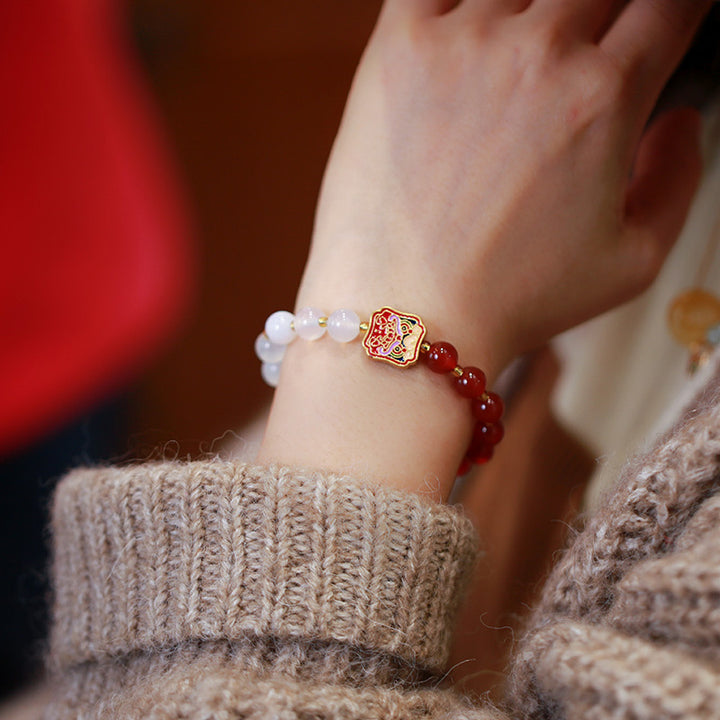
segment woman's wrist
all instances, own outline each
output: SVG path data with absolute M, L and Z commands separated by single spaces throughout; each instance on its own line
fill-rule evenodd
M 428 340 L 451 342 L 458 350 L 461 364 L 480 366 L 489 380 L 493 380 L 520 350 L 514 348 L 515 329 L 506 317 L 504 296 L 508 279 L 493 276 L 492 268 L 476 266 L 473 273 L 451 256 L 451 232 L 437 238 L 437 251 L 430 256 L 413 252 L 414 242 L 409 232 L 401 235 L 407 242 L 400 243 L 391 229 L 397 224 L 387 220 L 378 223 L 383 228 L 378 238 L 363 232 L 340 232 L 333 236 L 316 233 L 296 301 L 296 308 L 315 306 L 331 312 L 338 308 L 351 308 L 366 320 L 377 309 L 388 306 L 420 316 L 428 327 Z
M 368 359 L 359 340 L 344 345 L 324 338 L 311 342 L 296 339 L 288 348 L 259 458 L 263 461 L 351 474 L 368 481 L 432 496 L 438 500 L 446 500 L 472 434 L 473 420 L 469 402 L 454 393 L 451 378 L 433 373 L 422 363 L 406 368 L 398 368 Z M 449 340 L 459 349 L 459 362 L 464 365 L 481 365 L 491 383 L 501 369 L 488 353 L 483 353 L 488 361 L 466 355 L 463 348 L 477 345 L 470 327 L 464 338 L 447 337 L 425 314 L 430 341 Z M 363 320 L 370 316 L 357 307 Z M 411 313 L 416 308 L 400 307 Z

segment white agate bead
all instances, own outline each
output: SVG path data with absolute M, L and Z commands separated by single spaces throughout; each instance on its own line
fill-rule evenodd
M 286 345 L 293 341 L 296 336 L 293 327 L 294 318 L 293 314 L 287 311 L 276 311 L 269 316 L 265 325 L 265 333 L 272 343 L 277 344 Z
M 349 342 L 355 339 L 360 331 L 360 320 L 358 316 L 354 311 L 347 309 L 340 309 L 333 312 L 328 318 L 327 329 L 330 336 L 338 342 Z
M 294 325 L 295 331 L 300 338 L 311 341 L 319 339 L 325 332 L 326 328 L 319 325 L 319 319 L 325 315 L 321 310 L 313 307 L 306 307 L 301 309 L 296 313 Z
M 256 355 L 262 362 L 269 363 L 278 363 L 283 360 L 286 350 L 286 345 L 282 345 L 271 342 L 267 336 L 263 331 L 256 339 L 254 347 Z
M 261 367 L 261 375 L 264 381 L 270 386 L 274 388 L 278 385 L 280 375 L 281 363 L 268 363 L 264 362 Z

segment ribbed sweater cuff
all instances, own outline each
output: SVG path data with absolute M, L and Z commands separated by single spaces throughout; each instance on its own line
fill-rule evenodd
M 266 638 L 341 643 L 393 656 L 421 668 L 437 672 L 446 660 L 452 621 L 474 556 L 475 540 L 470 522 L 454 510 L 409 494 L 376 488 L 336 476 L 211 461 L 78 470 L 66 477 L 57 490 L 53 511 L 54 551 L 54 626 L 51 638 L 51 659 L 60 667 L 175 646 L 185 642 Z

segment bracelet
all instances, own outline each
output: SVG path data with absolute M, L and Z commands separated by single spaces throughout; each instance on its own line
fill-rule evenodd
M 486 391 L 486 378 L 481 369 L 472 366 L 462 367 L 458 364 L 458 353 L 451 343 L 426 341 L 426 328 L 420 317 L 385 306 L 373 313 L 369 321 L 363 323 L 354 311 L 346 309 L 337 310 L 328 316 L 317 308 L 306 307 L 293 314 L 287 311 L 278 311 L 270 315 L 266 322 L 264 331 L 255 340 L 255 353 L 262 362 L 261 373 L 266 383 L 273 387 L 277 387 L 282 362 L 288 344 L 298 337 L 310 341 L 319 339 L 327 332 L 335 341 L 343 343 L 351 342 L 364 332 L 362 344 L 369 358 L 389 363 L 397 367 L 407 367 L 415 364 L 422 356 L 430 371 L 452 375 L 454 388 L 459 395 L 470 400 L 475 424 L 471 441 L 457 474 L 464 475 L 473 464 L 482 464 L 491 459 L 495 447 L 504 437 L 504 428 L 501 420 L 504 408 L 502 399 L 495 393 Z

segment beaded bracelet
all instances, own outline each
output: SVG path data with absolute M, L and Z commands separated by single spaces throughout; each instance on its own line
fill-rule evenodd
M 457 474 L 464 475 L 472 465 L 485 463 L 492 457 L 495 446 L 503 439 L 504 429 L 501 420 L 504 408 L 502 400 L 496 393 L 486 391 L 486 377 L 480 369 L 471 366 L 459 367 L 457 350 L 448 342 L 431 343 L 425 340 L 426 328 L 419 316 L 384 307 L 372 314 L 369 322 L 362 322 L 354 311 L 346 309 L 337 310 L 328 316 L 316 308 L 306 307 L 293 314 L 287 311 L 277 311 L 268 317 L 264 330 L 255 341 L 255 353 L 262 362 L 261 374 L 267 384 L 276 388 L 287 345 L 297 337 L 307 340 L 317 340 L 327 332 L 336 342 L 347 343 L 364 333 L 362 344 L 369 358 L 386 362 L 398 367 L 407 367 L 414 364 L 422 357 L 432 372 L 452 375 L 455 390 L 463 397 L 471 400 L 472 413 L 476 422 L 470 444 Z

